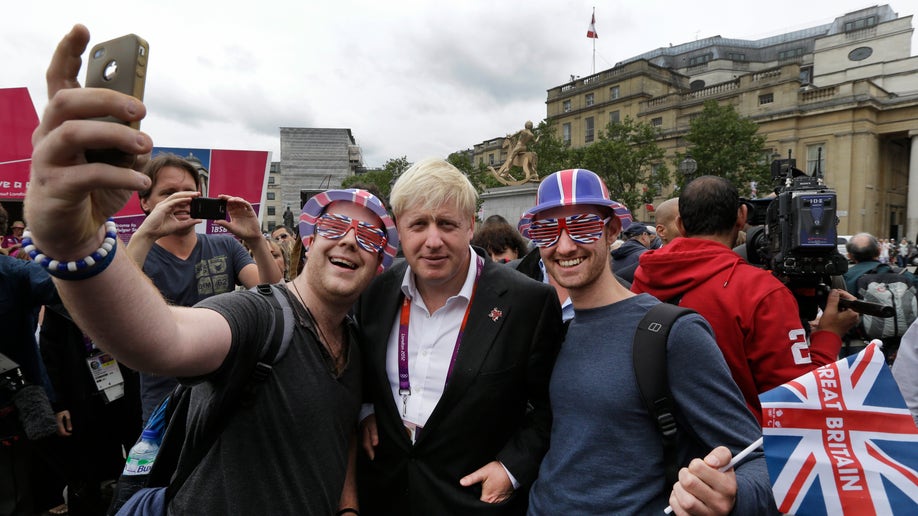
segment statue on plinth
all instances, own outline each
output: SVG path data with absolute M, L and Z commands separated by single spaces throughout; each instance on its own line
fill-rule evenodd
M 502 148 L 508 149 L 507 157 L 498 171 L 489 166 L 489 170 L 502 184 L 510 186 L 520 185 L 527 182 L 539 182 L 538 174 L 536 169 L 538 158 L 536 153 L 528 150 L 528 144 L 537 142 L 539 138 L 534 136 L 532 131 L 533 125 L 531 121 L 527 121 L 522 129 L 513 135 L 509 135 L 503 140 Z M 509 173 L 512 166 L 519 166 L 525 174 L 522 179 L 518 179 Z

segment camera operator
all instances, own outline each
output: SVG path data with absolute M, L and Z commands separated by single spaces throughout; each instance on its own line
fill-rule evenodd
M 43 437 L 54 431 L 54 419 L 45 391 L 41 388 L 44 371 L 35 338 L 39 311 L 42 305 L 57 302 L 58 297 L 50 276 L 38 264 L 0 254 L 0 326 L 2 333 L 0 348 L 4 366 L 0 368 L 0 514 L 28 514 L 33 508 L 30 481 L 30 469 L 37 466 L 27 439 Z M 6 232 L 6 212 L 0 205 L 0 235 Z M 50 416 L 50 426 L 44 422 Z
M 857 323 L 858 313 L 837 310 L 839 296 L 854 299 L 848 292 L 832 291 L 817 330 L 808 342 L 798 314 L 798 304 L 790 290 L 770 272 L 750 265 L 732 250 L 739 232 L 746 224 L 748 207 L 740 201 L 737 189 L 725 178 L 704 175 L 687 185 L 680 196 L 678 226 L 685 238 L 676 238 L 669 245 L 643 254 L 632 285 L 632 291 L 650 293 L 665 302 L 672 302 L 698 311 L 712 326 L 718 343 L 750 409 L 761 420 L 762 413 L 758 395 L 795 378 L 812 369 L 835 361 L 842 344 L 841 336 Z

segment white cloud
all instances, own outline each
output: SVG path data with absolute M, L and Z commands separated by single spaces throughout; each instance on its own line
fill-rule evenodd
M 412 161 L 431 155 L 443 155 L 519 129 L 525 120 L 541 121 L 545 116 L 545 92 L 574 76 L 591 74 L 594 42 L 584 37 L 594 2 L 538 0 L 511 2 L 472 0 L 457 2 L 343 0 L 334 2 L 261 1 L 197 2 L 168 0 L 153 2 L 52 1 L 19 2 L 0 19 L 0 60 L 4 65 L 0 87 L 28 87 L 40 113 L 45 104 L 44 70 L 58 40 L 76 22 L 87 24 L 96 43 L 131 31 L 147 39 L 151 48 L 146 100 L 149 114 L 143 125 L 159 146 L 268 149 L 279 159 L 279 126 L 349 127 L 361 145 L 367 165 L 378 166 L 388 159 L 405 155 Z M 597 5 L 596 69 L 603 70 L 622 60 L 661 47 L 716 35 L 750 40 L 829 22 L 839 15 L 874 4 L 866 1 L 840 0 L 832 4 L 779 0 L 738 9 L 734 2 L 703 0 L 687 3 L 648 0 Z

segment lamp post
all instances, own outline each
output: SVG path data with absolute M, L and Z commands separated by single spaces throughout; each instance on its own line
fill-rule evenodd
M 693 180 L 698 167 L 696 160 L 692 158 L 689 152 L 684 159 L 678 164 L 678 170 L 683 177 L 683 189 Z

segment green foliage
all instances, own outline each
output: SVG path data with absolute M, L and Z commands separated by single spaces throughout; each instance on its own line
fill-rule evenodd
M 491 174 L 486 165 L 482 164 L 475 165 L 470 158 L 468 152 L 459 152 L 450 154 L 447 158 L 448 162 L 466 174 L 471 182 L 479 193 L 484 191 L 489 188 L 501 186 L 503 185 Z
M 405 155 L 401 157 L 387 160 L 382 169 L 370 170 L 362 174 L 347 177 L 342 182 L 342 188 L 353 188 L 355 185 L 365 187 L 374 186 L 382 196 L 388 199 L 395 178 L 410 167 L 411 163 L 407 159 Z
M 765 158 L 764 137 L 757 134 L 758 125 L 750 119 L 742 117 L 732 105 L 720 105 L 717 101 L 711 100 L 706 102 L 700 115 L 691 121 L 690 129 L 685 138 L 690 144 L 688 151 L 698 164 L 698 169 L 694 176 L 713 175 L 729 179 L 739 190 L 742 195 L 748 195 L 750 191 L 750 181 L 758 181 L 760 191 L 767 190 L 762 186 L 771 184 L 769 166 Z M 686 156 L 681 154 L 675 157 L 676 166 Z M 677 181 L 681 189 L 684 178 L 677 174 Z
M 590 169 L 602 177 L 610 191 L 610 197 L 623 203 L 631 210 L 635 210 L 643 204 L 652 202 L 654 198 L 662 193 L 662 186 L 670 183 L 669 171 L 663 160 L 665 151 L 655 143 L 659 136 L 659 131 L 651 125 L 627 117 L 619 123 L 611 123 L 600 132 L 598 140 L 586 147 L 569 151 L 569 157 L 582 168 Z
M 540 179 L 556 171 L 572 168 L 571 154 L 570 150 L 556 133 L 553 122 L 544 119 L 533 131 L 537 139 L 529 144 L 529 150 L 535 152 L 538 157 L 537 169 Z

